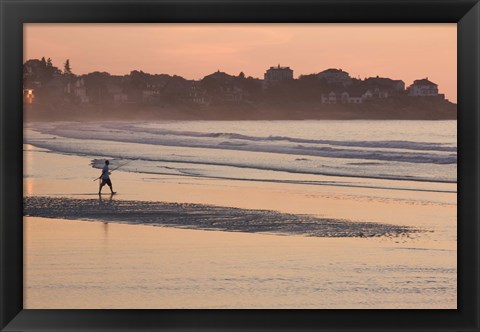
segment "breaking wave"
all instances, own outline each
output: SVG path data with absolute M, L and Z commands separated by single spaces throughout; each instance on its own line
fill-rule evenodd
M 336 133 L 321 123 L 300 123 L 292 122 L 276 123 L 251 121 L 236 124 L 238 130 L 232 131 L 233 126 L 215 122 L 143 123 L 67 123 L 35 124 L 32 128 L 34 134 L 26 135 L 25 142 L 56 152 L 89 156 L 144 161 L 127 170 L 136 172 L 163 174 L 169 163 L 183 164 L 176 168 L 193 175 L 227 178 L 244 178 L 237 175 L 246 169 L 289 173 L 355 177 L 456 183 L 457 147 L 451 133 L 433 141 L 428 141 L 429 135 L 420 133 L 424 126 L 408 132 L 409 123 L 399 128 L 407 130 L 404 136 L 413 140 L 401 140 L 397 128 L 385 130 L 378 136 L 383 139 L 376 140 L 357 124 L 349 122 L 350 131 L 346 133 Z M 320 130 L 331 130 L 326 134 L 316 131 L 317 124 Z M 292 127 L 291 136 L 283 135 Z M 443 133 L 443 128 L 430 131 Z M 223 125 L 227 127 L 225 131 L 219 131 Z
M 113 125 L 105 124 L 100 128 L 89 125 L 79 125 L 72 129 L 68 126 L 57 126 L 47 131 L 49 134 L 78 139 L 92 139 L 116 142 L 132 143 L 212 149 L 222 149 L 269 153 L 286 154 L 332 158 L 395 161 L 415 163 L 448 164 L 455 164 L 457 160 L 456 147 L 438 143 L 432 143 L 401 141 L 342 141 L 306 139 L 276 136 L 260 137 L 231 133 L 207 133 L 184 131 L 175 131 L 164 129 L 153 129 L 132 125 Z

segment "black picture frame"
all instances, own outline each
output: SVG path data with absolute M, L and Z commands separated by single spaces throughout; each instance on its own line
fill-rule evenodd
M 0 0 L 1 28 L 1 81 L 0 98 L 1 148 L 0 181 L 1 239 L 0 244 L 1 290 L 0 331 L 184 331 L 191 330 L 270 331 L 274 330 L 297 331 L 309 330 L 330 331 L 480 331 L 479 313 L 479 191 L 480 73 L 480 5 L 478 0 L 341 0 L 331 1 L 281 0 L 227 1 L 204 0 L 114 1 Z M 454 310 L 23 310 L 23 204 L 23 155 L 22 151 L 23 131 L 22 95 L 23 23 L 41 23 L 60 23 L 189 22 L 264 22 L 387 23 L 458 23 L 458 295 L 458 309 Z

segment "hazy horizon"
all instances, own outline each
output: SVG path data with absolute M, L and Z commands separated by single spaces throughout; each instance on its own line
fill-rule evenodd
M 178 75 L 188 79 L 197 80 L 218 70 L 234 75 L 244 72 L 246 76 L 261 78 L 267 68 L 278 65 L 288 66 L 294 70 L 294 77 L 319 72 L 328 68 L 340 68 L 350 73 L 351 77 L 358 78 L 377 76 L 403 80 L 408 87 L 414 80 L 427 77 L 439 85 L 439 93 L 445 93 L 447 99 L 457 102 L 457 75 L 456 24 L 83 24 L 44 24 L 30 23 L 24 25 L 24 60 L 44 57 L 51 58 L 55 66 L 62 68 L 66 59 L 70 59 L 73 73 L 80 75 L 96 71 L 104 71 L 114 75 L 127 75 L 133 70 L 140 70 L 148 73 Z

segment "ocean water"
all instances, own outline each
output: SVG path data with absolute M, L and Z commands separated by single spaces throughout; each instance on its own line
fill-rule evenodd
M 315 184 L 326 184 L 325 176 L 330 176 L 328 185 L 382 187 L 386 184 L 375 179 L 400 180 L 396 183 L 391 181 L 388 186 L 417 190 L 456 191 L 457 169 L 457 139 L 456 121 L 310 121 L 187 121 L 87 123 L 38 123 L 28 125 L 25 134 L 25 142 L 51 151 L 92 157 L 92 166 L 98 168 L 102 166 L 105 158 L 113 159 L 111 169 L 121 166 L 121 171 L 155 174 L 168 174 L 212 178 Z M 349 177 L 348 181 L 341 177 Z

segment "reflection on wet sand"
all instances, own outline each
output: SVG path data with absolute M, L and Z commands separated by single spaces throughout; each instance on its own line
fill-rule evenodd
M 420 241 L 400 242 L 378 238 L 328 238 L 270 235 L 182 229 L 122 224 L 36 218 L 25 217 L 26 251 L 33 254 L 25 255 L 25 308 L 252 308 L 456 308 L 456 249 L 437 249 L 413 250 L 426 246 Z

